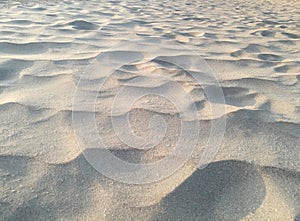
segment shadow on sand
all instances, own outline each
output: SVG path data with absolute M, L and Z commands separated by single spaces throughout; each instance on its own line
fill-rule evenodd
M 163 215 L 166 220 L 211 220 L 232 220 L 230 221 L 239 220 L 248 214 L 255 211 L 261 204 L 266 194 L 265 185 L 257 167 L 251 164 L 239 161 L 219 161 L 221 162 L 212 163 L 204 169 L 195 171 L 188 179 L 167 196 L 163 200 L 161 203 L 164 210 L 164 214 L 160 214 L 154 219 L 157 220 L 161 219 Z

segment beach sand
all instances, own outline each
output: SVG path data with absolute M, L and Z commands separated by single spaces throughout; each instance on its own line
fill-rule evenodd
M 223 0 L 195 1 L 58 1 L 1 2 L 0 9 L 0 220 L 204 220 L 254 220 L 295 221 L 300 219 L 300 0 L 227 1 Z M 198 116 L 188 121 L 200 123 L 199 139 L 191 157 L 178 170 L 161 180 L 141 185 L 118 182 L 98 172 L 88 161 L 86 156 L 92 156 L 99 150 L 87 148 L 74 129 L 72 118 L 74 112 L 87 116 L 94 111 L 98 132 L 106 147 L 122 160 L 133 163 L 152 163 L 169 156 L 180 135 L 180 118 L 173 104 L 160 97 L 148 95 L 126 110 L 119 104 L 115 114 L 109 112 L 118 91 L 127 86 L 132 94 L 162 91 L 180 98 L 181 92 L 168 84 L 170 80 L 180 85 L 188 96 L 194 100 Z M 203 88 L 209 88 L 206 84 L 200 85 L 194 81 L 190 73 L 159 59 L 166 52 L 175 63 L 186 61 L 192 64 L 198 55 L 207 62 L 219 83 L 224 94 L 225 112 L 220 116 L 210 115 L 210 105 L 217 102 L 208 99 Z M 142 137 L 149 133 L 148 122 L 154 114 L 164 119 L 168 126 L 165 136 L 152 149 L 138 150 L 123 143 L 115 133 L 110 118 L 117 118 L 126 113 L 130 113 L 131 128 Z M 212 120 L 226 117 L 226 127 L 221 146 L 209 165 L 203 169 L 198 169 L 203 147 L 209 136 Z M 138 56 L 140 61 L 125 65 L 111 75 L 99 93 L 99 86 L 105 77 L 97 72 L 86 74 L 89 66 L 102 56 L 104 52 L 113 57 L 118 57 L 121 63 L 134 56 Z M 74 96 L 81 89 L 87 96 L 96 97 L 94 105 L 73 106 Z M 119 45 L 126 45 L 130 42 L 143 42 L 132 50 L 118 49 Z M 156 48 L 157 54 L 152 58 L 149 48 Z M 196 55 L 181 47 L 192 47 Z M 205 82 L 210 77 L 198 72 Z

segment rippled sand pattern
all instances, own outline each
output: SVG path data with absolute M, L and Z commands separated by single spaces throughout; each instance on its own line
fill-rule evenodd
M 300 1 L 295 0 L 253 1 L 248 0 L 170 1 L 52 1 L 31 2 L 1 1 L 0 9 L 0 220 L 229 220 L 258 220 L 293 221 L 300 220 L 300 32 Z M 148 133 L 145 124 L 153 114 L 161 115 L 171 127 L 162 142 L 153 149 L 141 151 L 124 146 L 113 131 L 108 110 L 118 90 L 125 85 L 136 90 L 161 89 L 168 83 L 158 77 L 164 75 L 181 85 L 194 100 L 200 117 L 192 120 L 200 122 L 203 129 L 200 134 L 200 140 L 193 156 L 181 169 L 165 180 L 147 185 L 129 185 L 116 182 L 98 173 L 87 161 L 78 145 L 72 126 L 72 107 L 76 86 L 87 67 L 101 52 L 109 50 L 115 54 L 120 52 L 113 47 L 133 40 L 146 42 L 147 48 L 140 48 L 140 56 L 148 56 L 147 47 L 155 47 L 160 43 L 171 49 L 174 61 L 185 59 L 193 61 L 193 54 L 171 46 L 174 42 L 191 47 L 207 61 L 221 84 L 225 99 L 226 114 L 227 124 L 223 144 L 213 162 L 203 170 L 197 170 L 197 160 L 202 151 L 201 147 L 208 137 L 210 125 L 209 104 L 202 87 L 194 82 L 190 74 L 159 60 L 158 56 L 147 62 L 140 62 L 124 66 L 113 74 L 106 87 L 97 96 L 95 109 L 97 125 L 105 143 L 115 155 L 129 162 L 142 163 L 153 162 L 167 156 L 177 139 L 179 121 L 178 114 L 171 104 L 155 97 L 150 97 L 135 104 L 130 111 L 133 129 L 142 134 Z M 96 74 L 91 78 L 83 78 L 85 89 L 92 95 L 97 93 L 97 83 L 104 80 Z M 125 51 L 123 56 L 131 56 L 129 51 Z M 83 114 L 94 110 L 82 109 Z

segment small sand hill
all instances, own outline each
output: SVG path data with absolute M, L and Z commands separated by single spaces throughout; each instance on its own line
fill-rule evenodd
M 222 0 L 196 1 L 88 1 L 36 1 L 5 1 L 0 3 L 0 197 L 0 220 L 180 220 L 211 221 L 254 220 L 295 221 L 300 219 L 300 49 L 300 2 L 296 0 L 252 1 L 226 1 Z M 94 142 L 99 135 L 103 143 L 112 154 L 129 163 L 150 164 L 170 156 L 176 162 L 182 162 L 187 156 L 185 151 L 171 153 L 180 137 L 181 112 L 188 113 L 183 118 L 191 130 L 197 125 L 201 125 L 195 140 L 194 133 L 187 133 L 183 150 L 187 150 L 195 144 L 195 148 L 188 160 L 174 173 L 160 181 L 142 185 L 125 184 L 111 179 L 98 172 L 87 160 L 85 156 L 97 156 L 102 150 L 86 145 L 87 141 Z M 214 121 L 226 118 L 226 127 L 221 147 L 208 166 L 199 170 L 199 164 Z M 205 59 L 217 78 L 224 95 L 224 103 L 217 98 L 208 98 L 206 92 L 218 90 L 209 75 L 197 69 L 199 55 Z M 72 117 L 74 113 L 81 118 L 80 125 L 87 136 L 82 139 L 74 130 Z M 78 91 L 85 95 L 80 104 L 73 106 L 74 97 Z M 93 116 L 98 131 L 90 130 L 86 123 Z M 154 93 L 158 93 L 178 99 L 176 104 Z M 128 107 L 128 103 L 134 96 L 148 94 L 139 99 Z M 223 112 L 212 114 L 212 107 L 225 108 Z M 113 65 L 117 67 L 108 78 L 106 73 Z M 98 62 L 103 65 L 101 70 L 91 65 Z M 141 42 L 134 47 L 128 48 L 131 42 Z M 130 128 L 124 120 L 128 114 L 130 123 Z M 192 75 L 197 75 L 202 83 L 195 81 Z M 154 148 L 135 148 L 148 145 Z M 173 64 L 183 64 L 186 68 L 179 67 Z M 166 169 L 161 167 L 157 174 Z

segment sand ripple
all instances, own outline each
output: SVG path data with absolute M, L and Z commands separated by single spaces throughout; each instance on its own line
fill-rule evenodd
M 230 220 L 299 220 L 300 214 L 300 65 L 300 5 L 298 0 L 250 1 L 227 1 L 223 0 L 195 1 L 86 1 L 66 0 L 62 1 L 44 1 L 42 5 L 34 1 L 5 1 L 0 3 L 0 203 L 0 220 Z M 170 90 L 170 81 L 181 86 L 184 92 L 193 99 L 194 104 L 184 103 L 181 107 L 188 111 L 195 107 L 199 116 L 188 121 L 201 123 L 200 138 L 195 151 L 186 165 L 170 177 L 157 183 L 141 186 L 122 184 L 104 177 L 91 167 L 77 143 L 72 126 L 72 103 L 80 76 L 87 105 L 91 98 L 96 97 L 95 109 L 88 105 L 76 109 L 83 117 L 95 113 L 98 128 L 104 142 L 114 154 L 124 160 L 135 163 L 155 162 L 169 155 L 178 138 L 180 121 L 179 112 L 169 101 L 153 96 L 145 97 L 137 102 L 128 110 L 121 109 L 114 115 L 109 110 L 120 88 L 127 87 L 133 93 Z M 161 116 L 171 126 L 166 135 L 156 147 L 150 150 L 138 150 L 123 144 L 114 132 L 110 119 L 120 117 L 127 113 L 131 115 L 132 127 L 141 137 L 149 132 L 148 123 L 153 115 Z M 210 105 L 219 105 L 219 99 L 208 100 L 205 91 L 214 90 L 210 77 L 204 73 L 198 73 L 204 84 L 196 84 L 192 77 L 195 54 L 174 46 L 173 42 L 194 47 L 195 52 L 205 58 L 219 81 L 224 94 L 226 112 L 219 116 L 211 115 Z M 227 125 L 222 147 L 210 165 L 201 171 L 196 169 L 211 127 L 211 120 L 227 117 Z M 100 74 L 81 76 L 93 60 L 118 58 L 113 62 L 120 63 L 135 58 L 140 61 L 124 65 L 114 72 L 100 92 L 98 87 L 106 78 Z M 150 50 L 158 44 L 163 45 L 159 52 L 172 51 L 167 58 L 175 62 L 189 62 L 191 70 L 187 71 L 163 60 L 164 56 L 157 54 L 149 60 Z M 142 42 L 140 46 L 131 51 L 113 48 L 133 40 Z M 179 91 L 172 89 L 174 94 L 181 95 Z M 88 149 L 91 154 L 98 150 Z

